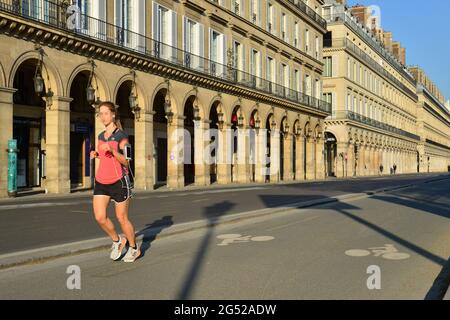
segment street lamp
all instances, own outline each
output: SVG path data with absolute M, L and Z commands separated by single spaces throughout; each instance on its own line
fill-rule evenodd
M 170 89 L 170 81 L 168 80 L 166 80 L 167 86 L 167 92 L 165 98 L 164 104 L 164 108 L 166 116 L 166 120 L 167 119 L 169 124 L 171 124 L 173 120 L 173 114 L 171 106 Z
M 129 98 L 129 105 L 132 112 L 135 116 L 138 121 L 140 118 L 140 112 L 141 108 L 138 105 L 138 103 L 137 98 L 138 100 L 136 81 L 136 73 L 133 69 L 131 72 L 131 73 L 133 77 L 132 86 Z
M 240 114 L 238 118 L 238 127 L 241 128 L 244 126 L 244 118 L 241 112 L 240 113 Z
M 42 78 L 42 74 L 43 60 L 44 52 L 42 48 L 38 48 L 37 50 L 38 50 L 40 57 L 37 65 L 35 71 L 35 75 L 33 79 L 35 93 L 40 96 L 41 96 L 44 91 L 44 85 L 45 87 L 43 76 Z
M 91 68 L 91 70 L 88 82 L 88 86 L 86 89 L 86 95 L 87 101 L 93 108 L 97 108 L 95 106 L 100 104 L 100 102 L 99 98 L 96 98 L 96 91 L 92 85 L 92 81 L 94 77 L 95 73 L 95 70 L 96 66 L 94 60 L 90 60 Z
M 47 110 L 50 110 L 53 104 L 53 98 L 54 94 L 52 90 L 49 88 L 46 95 L 46 102 Z
M 195 91 L 196 93 L 194 102 L 193 106 L 194 116 L 194 121 L 199 121 L 201 120 L 200 113 L 200 109 L 198 103 L 198 89 L 199 88 L 195 87 Z

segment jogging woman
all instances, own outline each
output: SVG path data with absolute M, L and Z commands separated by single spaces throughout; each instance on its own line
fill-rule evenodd
M 128 138 L 121 126 L 115 105 L 111 102 L 102 102 L 99 107 L 99 116 L 106 129 L 99 135 L 98 140 L 97 151 L 91 151 L 90 159 L 99 158 L 100 160 L 99 168 L 96 175 L 93 202 L 93 207 L 96 221 L 113 241 L 112 250 L 110 256 L 112 260 L 117 261 L 122 257 L 124 250 L 129 243 L 128 249 L 123 259 L 124 262 L 133 262 L 140 257 L 141 253 L 136 243 L 135 230 L 128 217 L 131 193 L 129 174 L 128 170 L 129 164 L 123 153 L 125 146 L 129 143 Z M 111 200 L 115 202 L 115 209 L 117 218 L 125 235 L 125 239 L 115 231 L 114 223 L 107 217 L 107 208 Z

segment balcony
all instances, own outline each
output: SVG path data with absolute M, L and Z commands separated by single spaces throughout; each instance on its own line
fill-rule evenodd
M 392 133 L 406 137 L 420 142 L 420 137 L 414 134 L 384 123 L 378 121 L 351 111 L 337 111 L 332 114 L 331 118 L 330 116 L 327 120 L 348 120 L 357 122 L 366 125 Z
M 148 58 L 155 59 L 171 65 L 185 69 L 237 85 L 241 86 L 296 103 L 331 114 L 331 105 L 326 102 L 258 77 L 237 69 L 229 65 L 222 64 L 174 47 L 126 29 L 94 18 L 80 13 L 77 26 L 68 26 L 66 17 L 67 7 L 55 2 L 44 0 L 38 3 L 44 8 L 33 7 L 33 12 L 24 11 L 18 0 L 0 0 L 0 11 L 7 12 L 25 19 L 41 23 L 58 29 L 78 37 L 98 41 L 110 47 L 115 47 L 143 55 Z
M 305 4 L 302 0 L 286 0 L 289 2 L 299 9 L 301 11 L 307 15 L 313 20 L 317 23 L 323 28 L 326 29 L 327 27 L 327 21 L 318 14 L 311 8 Z
M 374 38 L 368 35 L 359 24 L 354 21 L 345 13 L 336 14 L 328 15 L 325 18 L 328 23 L 336 23 L 338 22 L 345 23 L 357 34 L 363 39 L 382 57 L 395 69 L 410 82 L 416 86 L 416 82 L 413 76 L 393 57 L 391 53 L 387 51 L 385 47 Z
M 408 88 L 401 82 L 385 69 L 371 57 L 349 40 L 345 38 L 339 39 L 327 39 L 324 43 L 324 48 L 345 48 L 370 66 L 373 70 L 393 83 L 406 93 L 410 97 L 416 102 L 419 100 L 417 94 Z

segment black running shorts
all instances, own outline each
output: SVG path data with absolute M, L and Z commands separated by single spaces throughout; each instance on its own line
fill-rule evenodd
M 130 180 L 128 175 L 126 175 L 114 184 L 102 184 L 95 180 L 94 192 L 94 196 L 109 196 L 113 201 L 117 203 L 121 203 L 126 201 L 132 197 L 132 189 Z

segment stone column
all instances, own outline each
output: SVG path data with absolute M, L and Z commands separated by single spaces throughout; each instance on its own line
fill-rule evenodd
M 336 174 L 337 178 L 344 178 L 349 175 L 350 169 L 349 171 L 348 165 L 349 167 L 349 158 L 348 154 L 349 152 L 349 148 L 348 143 L 338 143 L 337 145 L 336 166 Z
M 135 173 L 135 188 L 141 190 L 154 190 L 155 179 L 153 175 L 154 158 L 153 141 L 153 118 L 154 112 L 146 112 L 142 111 L 139 119 L 135 121 Z
M 280 180 L 280 131 L 276 129 L 273 129 L 271 133 L 270 140 L 271 138 L 271 146 L 270 169 L 270 182 L 273 183 L 278 183 Z
M 260 183 L 265 183 L 266 175 L 266 165 L 269 161 L 267 153 L 267 138 L 265 129 L 256 129 L 256 133 L 255 164 L 255 182 Z
M 348 158 L 346 162 L 346 167 L 347 177 L 351 177 L 355 176 L 355 161 L 356 163 L 355 154 L 355 147 L 354 142 L 350 143 L 349 142 L 347 149 L 347 156 Z
M 210 164 L 208 163 L 209 147 L 208 149 L 210 143 L 209 138 L 209 134 L 208 130 L 210 125 L 208 121 L 198 120 L 200 121 L 194 121 L 194 154 L 195 176 L 195 185 L 200 186 L 205 186 L 210 185 L 211 180 L 210 177 Z
M 314 180 L 315 178 L 315 142 L 313 138 L 312 137 L 308 137 L 306 143 L 306 179 L 309 180 Z
M 284 175 L 283 180 L 286 181 L 292 181 L 294 177 L 293 172 L 293 139 L 292 134 L 288 133 L 286 137 L 285 135 L 284 142 Z
M 304 163 L 304 155 L 305 149 L 304 151 L 305 145 L 304 147 L 305 138 L 303 135 L 299 135 L 295 137 L 295 138 L 297 142 L 296 153 L 296 181 L 301 181 L 305 180 Z
M 231 147 L 232 147 L 232 142 L 233 136 L 230 124 L 224 124 L 222 128 L 218 133 L 219 137 L 218 142 L 218 149 L 216 154 L 217 158 L 217 182 L 222 185 L 231 183 L 231 167 L 233 151 Z
M 168 137 L 167 141 L 168 145 L 168 155 L 167 157 L 168 161 L 167 168 L 168 170 L 167 185 L 169 189 L 179 189 L 184 187 L 184 121 L 183 117 L 174 116 L 172 123 L 168 123 L 168 131 L 167 133 Z
M 250 183 L 250 166 L 249 162 L 250 152 L 249 139 L 250 141 L 249 131 L 249 127 L 243 126 L 242 128 L 238 128 L 237 131 L 238 148 L 237 151 L 237 183 Z
M 358 176 L 364 176 L 365 172 L 365 146 L 361 143 L 359 147 L 359 155 L 358 172 Z
M 324 138 L 320 138 L 316 140 L 316 155 L 315 159 L 316 163 L 316 179 L 325 179 L 325 175 L 324 152 Z
M 8 146 L 8 140 L 13 139 L 13 94 L 18 90 L 8 88 L 0 87 L 0 155 L 0 163 L 2 163 L 2 168 L 0 171 L 0 198 L 8 198 L 8 170 L 7 172 L 8 156 L 6 150 Z
M 50 109 L 46 111 L 46 179 L 45 186 L 48 193 L 57 194 L 70 193 L 71 188 L 70 177 L 70 103 L 73 98 L 61 97 L 53 97 L 53 104 Z

